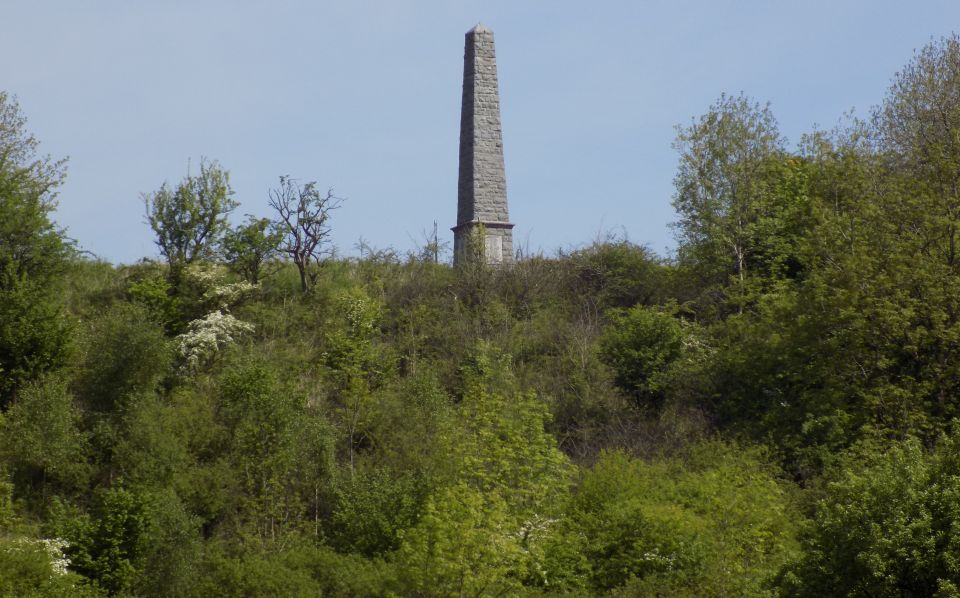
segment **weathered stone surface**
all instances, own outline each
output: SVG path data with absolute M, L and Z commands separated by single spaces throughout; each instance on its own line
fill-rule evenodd
M 482 225 L 485 237 L 484 244 L 486 261 L 493 263 L 508 263 L 513 261 L 512 228 L 508 214 L 497 75 L 493 33 L 481 24 L 466 32 L 465 41 L 463 92 L 461 116 L 457 225 L 454 229 L 454 258 L 455 264 L 464 257 L 471 234 Z

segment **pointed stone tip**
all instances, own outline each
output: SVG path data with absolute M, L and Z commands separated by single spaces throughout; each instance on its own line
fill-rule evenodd
M 492 31 L 483 24 L 478 22 L 476 25 L 467 32 L 468 35 L 482 33 L 492 33 Z

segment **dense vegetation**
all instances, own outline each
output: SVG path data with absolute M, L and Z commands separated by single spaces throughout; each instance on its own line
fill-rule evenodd
M 204 160 L 198 174 L 143 196 L 162 259 L 117 266 L 83 257 L 50 219 L 65 164 L 41 156 L 14 98 L 0 93 L 0 596 L 492 596 L 539 595 L 960 596 L 960 236 L 960 37 L 933 42 L 912 58 L 869 118 L 807 135 L 789 151 L 769 108 L 742 96 L 723 96 L 701 117 L 677 129 L 677 255 L 665 259 L 623 238 L 602 238 L 581 249 L 520 259 L 513 267 L 492 268 L 475 259 L 455 269 L 439 262 L 437 239 L 409 255 L 364 246 L 360 259 L 337 259 L 328 244 L 337 197 L 286 177 L 268 199 L 277 217 L 229 224 L 235 205 L 226 169 Z

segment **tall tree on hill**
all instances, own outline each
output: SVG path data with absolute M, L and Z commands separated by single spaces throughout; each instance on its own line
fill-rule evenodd
M 874 124 L 879 149 L 890 161 L 892 166 L 910 177 L 910 193 L 925 203 L 924 216 L 931 219 L 930 248 L 956 272 L 960 272 L 960 249 L 957 238 L 960 233 L 960 36 L 953 34 L 922 48 L 894 79 L 883 104 L 874 111 Z
M 730 277 L 734 277 L 742 294 L 756 243 L 755 225 L 762 217 L 765 196 L 769 194 L 770 171 L 785 156 L 783 141 L 770 108 L 751 101 L 744 95 L 732 96 L 722 95 L 705 114 L 686 127 L 679 127 L 674 147 L 680 152 L 680 162 L 674 182 L 676 191 L 672 204 L 681 218 L 675 225 L 681 258 L 694 266 L 707 283 L 725 285 Z
M 319 273 L 319 267 L 324 256 L 332 254 L 332 247 L 328 243 L 331 230 L 329 223 L 331 212 L 340 206 L 342 199 L 333 195 L 332 188 L 324 194 L 317 189 L 316 182 L 312 181 L 301 186 L 296 180 L 288 176 L 280 176 L 280 187 L 269 190 L 269 204 L 279 215 L 278 226 L 284 233 L 280 251 L 289 256 L 298 268 L 302 289 L 305 293 L 313 286 Z
M 56 205 L 56 190 L 65 177 L 65 161 L 37 155 L 39 142 L 25 129 L 26 121 L 15 98 L 0 91 L 0 407 L 9 401 L 17 387 L 40 372 L 54 368 L 64 360 L 67 348 L 68 328 L 60 310 L 56 286 L 70 253 L 70 245 L 49 218 Z
M 177 282 L 184 267 L 195 261 L 212 257 L 218 241 L 228 229 L 227 215 L 239 205 L 232 198 L 233 193 L 229 181 L 229 173 L 216 162 L 201 159 L 199 176 L 189 174 L 173 189 L 166 182 L 155 192 L 143 195 L 148 223 L 156 235 L 156 243 L 161 253 L 168 260 L 172 281 Z
M 247 215 L 247 222 L 230 230 L 224 235 L 221 245 L 223 256 L 230 268 L 245 278 L 252 284 L 258 284 L 264 273 L 264 266 L 277 254 L 283 233 L 276 225 L 267 218 L 257 218 L 251 215 Z

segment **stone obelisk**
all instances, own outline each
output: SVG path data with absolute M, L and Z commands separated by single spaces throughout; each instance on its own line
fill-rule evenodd
M 454 265 L 480 252 L 488 264 L 512 263 L 513 259 L 512 228 L 508 214 L 497 74 L 493 32 L 480 23 L 465 34 L 464 72 L 461 116 L 457 224 L 454 228 Z

